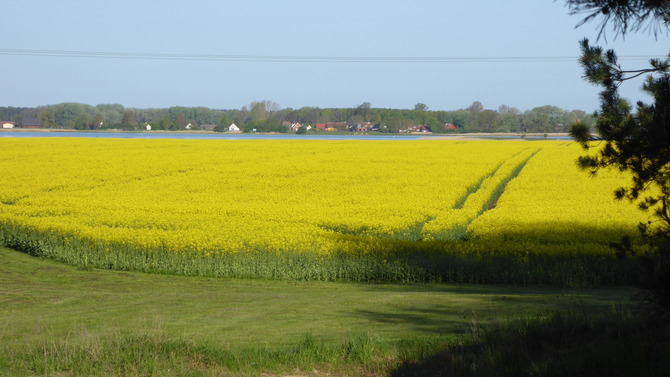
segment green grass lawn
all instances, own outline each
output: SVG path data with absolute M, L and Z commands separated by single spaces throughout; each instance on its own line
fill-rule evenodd
M 627 305 L 633 292 L 630 288 L 606 288 L 573 290 L 532 286 L 474 286 L 435 284 L 397 285 L 255 280 L 238 280 L 172 276 L 101 270 L 83 270 L 41 259 L 0 247 L 0 375 L 24 374 L 78 375 L 71 365 L 86 365 L 87 354 L 100 354 L 90 350 L 120 339 L 151 339 L 153 343 L 187 345 L 210 356 L 199 356 L 198 367 L 184 367 L 195 375 L 258 374 L 268 369 L 273 373 L 287 373 L 293 368 L 327 370 L 336 375 L 359 374 L 362 368 L 371 373 L 382 374 L 408 357 L 417 357 L 417 352 L 432 353 L 445 343 L 457 341 L 475 325 L 542 316 L 558 311 L 606 311 L 617 305 Z M 110 364 L 100 370 L 99 375 L 170 375 L 182 375 L 169 358 L 165 365 L 172 364 L 172 369 L 153 363 L 149 372 L 141 366 L 129 369 L 119 369 Z M 367 358 L 337 358 L 357 338 L 370 350 Z M 73 361 L 46 365 L 41 358 L 50 349 L 73 350 L 58 357 L 75 359 Z M 323 357 L 306 358 L 304 364 L 291 355 L 307 343 Z M 223 356 L 236 358 L 238 369 L 216 365 Z M 271 360 L 254 362 L 254 355 Z

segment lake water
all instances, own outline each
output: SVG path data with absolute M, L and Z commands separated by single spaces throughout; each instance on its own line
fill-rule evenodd
M 1 131 L 0 137 L 13 137 L 17 138 L 36 137 L 65 137 L 98 138 L 146 139 L 190 139 L 213 140 L 248 140 L 265 139 L 288 140 L 411 140 L 437 138 L 443 139 L 468 137 L 480 139 L 521 139 L 521 135 L 463 135 L 455 134 L 423 135 L 389 134 L 367 135 L 317 135 L 309 134 L 305 135 L 289 134 L 255 134 L 209 133 L 157 132 L 78 132 L 20 131 Z M 526 135 L 523 139 L 536 140 L 572 140 L 570 136 L 538 135 Z
M 309 140 L 415 140 L 424 136 L 418 135 L 308 135 L 286 134 L 256 134 L 210 133 L 156 132 L 52 132 L 38 131 L 34 132 L 26 131 L 4 131 L 0 133 L 0 137 L 15 137 L 19 138 L 32 137 L 69 137 L 92 138 L 111 138 L 134 139 L 192 139 L 215 140 L 245 140 L 266 139 L 289 140 L 298 140 L 302 139 Z

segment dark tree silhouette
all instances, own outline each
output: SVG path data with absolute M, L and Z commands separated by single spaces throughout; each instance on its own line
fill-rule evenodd
M 611 25 L 615 35 L 624 35 L 630 31 L 635 31 L 646 30 L 655 35 L 667 30 L 668 23 L 670 22 L 670 1 L 666 0 L 567 0 L 567 4 L 572 14 L 589 14 L 576 26 L 580 26 L 588 22 L 602 17 L 598 38 L 604 37 L 607 26 Z
M 604 88 L 600 94 L 600 109 L 595 113 L 597 137 L 592 136 L 587 126 L 577 122 L 571 126 L 571 134 L 587 151 L 594 152 L 578 158 L 578 166 L 595 174 L 601 168 L 615 168 L 632 174 L 632 181 L 629 186 L 619 188 L 614 192 L 617 199 L 628 199 L 637 203 L 642 210 L 653 210 L 655 221 L 640 224 L 641 244 L 637 244 L 626 238 L 614 245 L 620 257 L 637 254 L 644 267 L 642 284 L 648 294 L 644 296 L 652 309 L 670 322 L 670 73 L 670 62 L 668 58 L 650 60 L 649 67 L 633 70 L 624 70 L 618 62 L 616 52 L 591 45 L 586 39 L 581 42 L 582 54 L 581 61 L 587 81 Z M 591 12 L 579 25 L 603 15 L 601 34 L 609 22 L 617 34 L 640 30 L 645 25 L 650 25 L 650 31 L 655 34 L 662 29 L 667 30 L 670 1 L 646 0 L 568 0 L 568 5 L 574 13 L 584 11 Z M 648 75 L 642 88 L 654 98 L 654 104 L 638 102 L 634 112 L 632 104 L 619 96 L 618 88 L 625 82 L 640 75 Z M 601 143 L 594 143 L 595 138 L 601 139 Z

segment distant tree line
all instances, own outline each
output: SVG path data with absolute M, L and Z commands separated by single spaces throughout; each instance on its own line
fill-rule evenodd
M 64 103 L 33 108 L 11 107 L 0 107 L 0 121 L 12 121 L 20 128 L 25 119 L 38 120 L 42 128 L 90 130 L 108 129 L 141 130 L 150 125 L 152 130 L 190 130 L 205 129 L 225 132 L 233 122 L 244 132 L 290 132 L 288 124 L 299 123 L 315 130 L 315 124 L 322 123 L 352 125 L 364 123 L 377 125 L 380 132 L 396 133 L 406 131 L 417 125 L 428 126 L 434 133 L 461 132 L 494 132 L 539 133 L 568 132 L 570 123 L 578 122 L 590 126 L 593 122 L 591 115 L 579 110 L 565 110 L 555 106 L 543 106 L 524 111 L 504 105 L 495 110 L 485 108 L 480 102 L 476 101 L 468 108 L 450 111 L 431 111 L 425 104 L 417 103 L 413 109 L 397 109 L 375 108 L 368 102 L 349 108 L 327 108 L 309 107 L 281 109 L 277 103 L 270 101 L 259 101 L 239 109 L 220 110 L 203 107 L 174 107 L 158 109 L 154 108 L 145 109 L 127 108 L 119 104 L 102 104 L 95 106 L 76 103 Z M 341 132 L 352 128 L 342 127 Z

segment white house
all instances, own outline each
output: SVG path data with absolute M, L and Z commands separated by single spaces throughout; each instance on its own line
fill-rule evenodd
M 14 128 L 14 123 L 12 122 L 2 122 L 2 128 L 5 129 L 9 129 Z
M 229 127 L 228 130 L 231 131 L 240 131 L 240 128 L 236 125 L 234 124 L 236 123 L 232 123 Z

